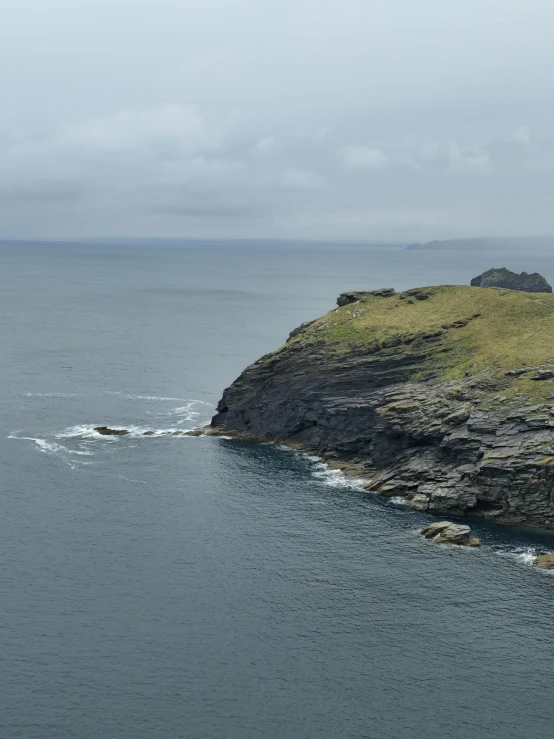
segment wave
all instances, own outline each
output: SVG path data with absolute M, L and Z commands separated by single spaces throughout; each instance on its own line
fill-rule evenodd
M 57 398 L 74 397 L 78 397 L 78 394 L 74 393 L 68 393 L 52 392 L 48 393 L 32 392 L 22 393 L 26 397 L 50 397 Z
M 521 548 L 511 551 L 497 551 L 498 556 L 511 559 L 525 565 L 532 566 L 534 561 L 539 553 L 537 550 L 531 547 Z
M 360 478 L 352 477 L 348 476 L 339 469 L 330 468 L 329 465 L 322 461 L 317 457 L 306 455 L 312 464 L 312 476 L 314 477 L 329 487 L 340 488 L 362 489 L 366 481 Z
M 141 400 L 164 401 L 171 401 L 204 404 L 202 405 L 211 406 L 211 404 L 201 400 L 186 398 L 170 396 L 143 395 L 141 394 L 130 394 L 118 391 L 108 391 L 107 395 L 113 395 L 121 398 L 133 400 Z
M 91 462 L 79 459 L 75 459 L 74 456 L 80 457 L 84 456 L 88 457 L 93 456 L 92 452 L 84 450 L 72 450 L 61 444 L 38 437 L 19 436 L 17 432 L 13 432 L 8 437 L 9 439 L 24 440 L 32 441 L 40 452 L 50 455 L 56 456 L 60 458 L 74 470 L 80 465 L 90 464 Z
M 123 440 L 131 438 L 149 438 L 165 436 L 177 436 L 180 438 L 187 436 L 186 430 L 175 426 L 155 429 L 134 425 L 113 424 L 113 428 L 120 429 L 125 429 L 129 433 L 122 435 L 111 435 L 101 434 L 95 430 L 94 426 L 90 425 L 78 425 L 70 427 L 55 435 L 56 439 L 78 439 L 91 441 L 96 440 L 112 441 Z

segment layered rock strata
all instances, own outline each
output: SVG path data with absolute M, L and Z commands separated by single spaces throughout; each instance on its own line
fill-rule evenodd
M 308 450 L 367 479 L 366 489 L 388 496 L 404 496 L 412 508 L 439 515 L 477 514 L 502 523 L 521 523 L 554 529 L 554 396 L 550 403 L 544 392 L 554 373 L 554 365 L 547 362 L 521 366 L 528 350 L 516 343 L 511 367 L 483 366 L 474 360 L 484 336 L 497 325 L 496 295 L 489 296 L 478 311 L 468 314 L 467 306 L 479 307 L 472 297 L 483 290 L 463 294 L 462 315 L 446 310 L 449 288 L 424 288 L 397 294 L 387 289 L 381 293 L 348 293 L 354 300 L 339 299 L 343 307 L 301 328 L 285 346 L 253 363 L 224 393 L 211 424 L 211 432 L 230 433 L 256 439 L 277 440 Z M 542 400 L 522 394 L 514 383 L 522 381 L 542 391 Z M 390 313 L 399 324 L 386 332 L 375 333 Z M 342 337 L 339 331 L 354 330 L 358 318 L 364 328 L 363 340 L 354 332 Z M 432 321 L 422 321 L 434 301 L 437 309 Z M 375 331 L 371 322 L 371 311 L 379 311 Z M 528 308 L 542 317 L 541 305 Z M 460 304 L 458 288 L 452 288 L 454 298 Z

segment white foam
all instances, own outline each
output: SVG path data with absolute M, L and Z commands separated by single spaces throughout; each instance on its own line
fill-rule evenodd
M 329 468 L 328 465 L 317 458 L 317 462 L 313 462 L 313 468 L 312 475 L 323 483 L 328 486 L 337 488 L 342 487 L 347 487 L 357 489 L 362 489 L 365 481 L 362 479 L 345 475 L 341 470 Z
M 398 506 L 407 506 L 408 502 L 404 497 L 400 496 L 393 496 L 389 498 L 390 503 L 391 503 Z
M 95 430 L 92 425 L 79 425 L 68 428 L 57 434 L 54 438 L 61 439 L 105 440 L 105 441 L 134 438 L 148 438 L 164 436 L 177 436 L 180 438 L 187 436 L 187 431 L 175 426 L 153 429 L 150 427 L 145 427 L 133 425 L 111 424 L 111 427 L 115 429 L 124 429 L 128 431 L 128 434 L 117 435 L 101 434 Z
M 500 556 L 511 559 L 525 566 L 532 566 L 538 572 L 544 575 L 550 576 L 554 576 L 554 570 L 550 570 L 542 568 L 538 568 L 534 567 L 534 561 L 539 554 L 539 553 L 534 547 L 528 547 L 526 548 L 521 548 L 508 552 L 495 552 Z
M 102 438 L 100 434 L 94 430 L 94 426 L 84 425 L 75 425 L 77 426 L 70 427 L 55 435 L 55 438 L 62 439 L 66 438 L 69 439 L 95 439 Z
M 512 559 L 522 564 L 527 565 L 533 565 L 534 561 L 538 555 L 536 550 L 531 547 L 523 549 L 517 549 L 513 551 L 507 552 L 505 551 L 501 552 L 497 552 L 498 555 L 503 557 Z
M 26 440 L 34 442 L 39 451 L 43 453 L 56 456 L 60 458 L 74 470 L 79 465 L 91 464 L 88 462 L 77 459 L 73 459 L 73 455 L 84 456 L 93 456 L 89 451 L 72 450 L 58 443 L 49 441 L 45 439 L 37 437 L 18 436 L 17 432 L 13 432 L 7 438 L 21 440 Z
M 77 394 L 73 393 L 60 393 L 56 392 L 44 393 L 36 393 L 28 392 L 24 393 L 25 397 L 52 397 L 56 398 L 73 397 L 77 397 Z
M 208 406 L 212 404 L 201 400 L 186 398 L 170 396 L 143 395 L 139 394 L 130 394 L 117 391 L 109 391 L 107 395 L 114 395 L 121 398 L 132 400 L 141 400 L 164 401 L 173 401 L 191 403 L 196 403 Z

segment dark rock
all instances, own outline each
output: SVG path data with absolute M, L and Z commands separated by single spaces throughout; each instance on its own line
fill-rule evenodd
M 535 293 L 552 293 L 552 288 L 543 276 L 538 273 L 529 274 L 525 272 L 518 274 L 504 268 L 491 269 L 471 280 L 471 286 L 478 287 L 495 287 Z
M 520 376 L 524 374 L 526 374 L 532 371 L 535 371 L 539 368 L 535 367 L 524 367 L 517 369 L 508 371 L 506 374 L 508 376 Z
M 371 291 L 354 291 L 342 293 L 337 299 L 337 305 L 341 307 L 349 304 L 358 302 L 366 296 L 389 297 L 395 295 L 395 290 L 392 288 L 383 288 Z
M 342 307 L 349 304 L 359 302 L 360 299 L 369 294 L 368 292 L 354 291 L 356 292 L 351 292 L 343 293 L 338 297 L 336 302 L 338 307 Z
M 129 431 L 125 429 L 113 429 L 106 426 L 101 426 L 93 428 L 96 432 L 102 435 L 111 436 L 119 436 L 128 435 Z
M 287 342 L 296 336 L 303 332 L 310 326 L 314 324 L 317 319 L 312 320 L 303 323 L 298 327 L 294 329 L 290 333 Z
M 429 290 L 425 288 L 413 288 L 403 292 L 401 295 L 402 299 L 409 298 L 414 298 L 417 300 L 425 300 L 429 298 L 430 294 Z
M 396 294 L 394 289 L 392 288 L 384 288 L 380 289 L 374 290 L 369 292 L 369 294 L 377 297 L 390 297 Z
M 554 370 L 548 369 L 541 369 L 529 379 L 537 381 L 548 380 L 554 378 Z

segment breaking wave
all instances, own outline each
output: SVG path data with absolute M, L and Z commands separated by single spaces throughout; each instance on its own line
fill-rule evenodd
M 132 438 L 150 438 L 164 436 L 177 436 L 181 438 L 185 436 L 187 430 L 177 427 L 167 427 L 154 429 L 147 427 L 132 425 L 114 424 L 112 428 L 119 429 L 125 429 L 129 433 L 122 435 L 107 435 L 96 432 L 93 425 L 79 425 L 70 427 L 55 435 L 55 439 L 72 439 L 113 441 Z
M 8 436 L 9 439 L 21 440 L 34 442 L 37 449 L 42 453 L 58 457 L 64 461 L 70 468 L 75 469 L 81 465 L 92 463 L 78 458 L 94 456 L 91 451 L 80 449 L 71 449 L 61 444 L 37 437 L 19 436 L 16 431 Z
M 514 560 L 521 564 L 532 566 L 535 559 L 539 553 L 535 548 L 529 547 L 524 548 L 519 548 L 512 551 L 500 551 L 496 553 L 502 557 Z

